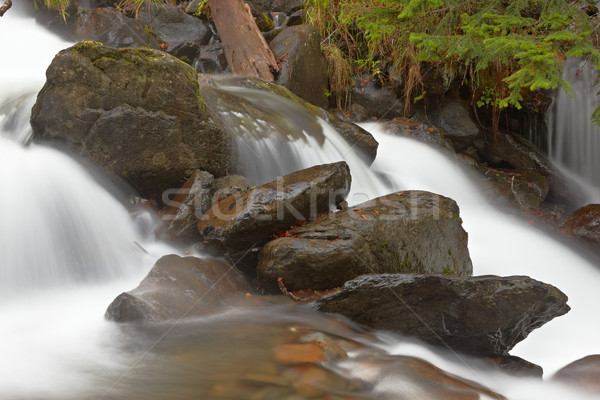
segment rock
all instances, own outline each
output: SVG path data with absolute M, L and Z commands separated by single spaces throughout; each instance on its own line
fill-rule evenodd
M 207 23 L 203 22 L 203 20 L 184 13 L 181 8 L 167 4 L 155 4 L 151 2 L 144 2 L 139 9 L 138 14 L 140 21 L 148 26 L 148 28 L 157 33 L 161 40 L 168 45 L 167 48 L 169 51 L 173 48 L 183 43 L 194 43 L 198 45 L 207 45 L 213 35 L 212 31 Z
M 229 71 L 227 61 L 222 44 L 218 43 L 212 45 L 200 46 L 197 57 L 194 60 L 192 65 L 198 73 L 209 74 L 221 74 Z
M 600 246 L 600 204 L 589 204 L 576 210 L 566 221 L 563 226 L 563 230 L 573 235 L 574 236 L 594 245 Z
M 86 10 L 81 12 L 74 18 L 69 27 L 73 39 L 77 41 L 96 41 L 115 48 L 126 47 L 144 47 L 148 46 L 156 49 L 160 49 L 157 34 L 148 28 L 141 20 L 128 17 L 112 8 L 97 8 L 99 9 Z
M 470 146 L 479 135 L 479 128 L 471 118 L 470 114 L 466 107 L 457 99 L 446 99 L 442 104 L 433 108 L 427 114 L 432 123 L 443 130 L 445 137 L 451 140 L 455 147 L 460 151 Z
M 220 200 L 244 191 L 249 188 L 248 180 L 244 177 L 239 175 L 227 175 L 227 176 L 219 178 L 215 181 L 215 189 L 214 196 L 215 200 Z
M 304 221 L 320 213 L 328 211 L 344 200 L 350 189 L 351 178 L 349 169 L 344 161 L 331 164 L 321 165 L 298 171 L 263 185 L 223 199 L 212 207 L 201 219 L 198 224 L 198 230 L 206 241 L 226 250 L 236 262 L 249 251 L 253 254 L 267 242 L 277 233 L 285 230 L 299 221 Z
M 207 111 L 198 87 L 197 75 L 191 67 L 166 53 L 150 49 L 136 48 L 115 49 L 92 42 L 82 42 L 60 52 L 47 70 L 47 79 L 32 110 L 31 121 L 34 139 L 40 141 L 58 141 L 126 180 L 144 197 L 159 201 L 165 189 L 178 188 L 194 169 L 205 170 L 218 177 L 226 175 L 227 170 L 234 170 L 231 154 L 231 137 L 214 123 Z
M 550 187 L 545 177 L 536 171 L 531 170 L 527 171 L 503 170 L 481 167 L 481 169 L 488 180 L 493 183 L 494 187 L 501 196 L 515 202 L 520 209 L 524 211 L 532 211 L 538 209 L 548 194 Z
M 250 5 L 252 10 L 261 10 L 265 12 L 278 11 L 283 12 L 288 15 L 296 11 L 302 7 L 303 0 L 249 0 L 245 2 Z
M 355 86 L 351 89 L 352 103 L 363 106 L 366 110 L 367 119 L 374 117 L 377 119 L 385 119 L 390 120 L 404 115 L 404 104 L 396 95 L 392 90 L 384 86 L 377 80 L 367 73 L 363 75 L 355 78 Z
M 377 153 L 377 142 L 370 133 L 355 124 L 342 120 L 330 112 L 306 102 L 282 86 L 262 81 L 255 78 L 243 78 L 232 76 L 215 78 L 202 75 L 200 79 L 200 90 L 206 104 L 216 121 L 240 138 L 242 142 L 239 146 L 244 153 L 238 155 L 238 159 L 252 156 L 248 150 L 253 145 L 247 140 L 263 140 L 266 136 L 273 139 L 275 135 L 280 139 L 277 145 L 279 158 L 290 138 L 294 140 L 305 140 L 309 135 L 319 143 L 324 141 L 322 128 L 318 121 L 318 117 L 331 125 L 353 148 L 368 165 L 373 162 Z M 264 163 L 266 155 L 261 153 L 254 160 L 248 161 L 249 165 Z M 232 110 L 242 117 L 234 119 L 231 114 L 223 116 L 222 110 Z M 292 163 L 292 154 L 287 160 L 288 165 Z M 273 176 L 268 179 L 256 179 L 263 182 L 271 180 Z M 256 121 L 260 121 L 261 125 L 257 128 Z
M 182 42 L 184 43 L 179 43 L 173 46 L 168 46 L 168 53 L 186 63 L 193 66 L 193 62 L 197 59 L 197 57 L 200 52 L 201 48 L 205 47 L 205 46 L 192 42 Z
M 174 238 L 189 239 L 199 239 L 199 235 L 196 228 L 197 223 L 201 216 L 213 206 L 213 195 L 215 188 L 215 180 L 212 174 L 205 171 L 195 171 L 194 173 L 169 201 L 163 215 L 163 220 L 170 222 L 167 228 L 168 233 Z
M 399 117 L 389 121 L 382 123 L 386 133 L 398 136 L 410 137 L 424 143 L 431 144 L 437 147 L 454 152 L 454 147 L 451 141 L 446 138 L 444 133 L 437 127 L 410 119 Z
M 503 277 L 488 276 L 470 277 L 456 277 L 436 275 L 384 274 L 362 276 L 346 283 L 341 290 L 317 300 L 314 305 L 319 311 L 341 314 L 360 324 L 377 329 L 383 329 L 415 337 L 432 344 L 448 346 L 455 351 L 488 357 L 505 356 L 519 342 L 526 338 L 530 332 L 556 317 L 568 313 L 567 296 L 552 286 L 523 276 Z
M 306 18 L 306 11 L 303 9 L 301 9 L 296 11 L 291 14 L 286 22 L 287 26 L 293 26 L 303 24 Z
M 486 361 L 490 362 L 500 368 L 504 372 L 521 378 L 528 377 L 538 379 L 543 379 L 543 371 L 542 367 L 516 356 L 498 356 L 500 357 L 487 358 Z
M 557 381 L 575 386 L 575 387 L 599 394 L 600 394 L 600 355 L 590 355 L 573 362 L 562 368 L 552 377 L 552 380 Z
M 266 289 L 277 291 L 280 276 L 289 291 L 304 289 L 321 290 L 335 288 L 362 274 L 392 272 L 428 273 L 467 275 L 472 274 L 472 266 L 467 246 L 467 234 L 462 227 L 458 206 L 454 200 L 432 193 L 420 191 L 409 191 L 401 193 L 393 193 L 356 206 L 352 209 L 336 212 L 292 230 L 287 237 L 282 237 L 269 242 L 260 253 L 258 268 L 259 283 Z
M 297 25 L 283 30 L 269 45 L 275 57 L 280 60 L 281 69 L 275 83 L 285 86 L 293 93 L 314 105 L 321 107 L 328 107 L 328 100 L 326 95 L 328 88 L 328 78 L 326 61 L 320 46 L 321 38 L 317 29 L 309 25 Z
M 166 320 L 204 315 L 216 312 L 225 307 L 232 306 L 236 303 L 235 298 L 236 294 L 242 296 L 250 290 L 249 286 L 241 274 L 233 267 L 218 259 L 201 259 L 193 257 L 180 257 L 176 255 L 168 255 L 159 259 L 146 277 L 137 288 L 119 295 L 109 306 L 105 315 L 107 319 L 119 322 L 158 322 Z

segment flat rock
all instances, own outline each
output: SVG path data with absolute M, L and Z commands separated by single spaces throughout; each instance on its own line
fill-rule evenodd
M 500 277 L 493 276 L 459 277 L 440 275 L 383 274 L 379 275 L 364 275 L 346 283 L 340 291 L 326 296 L 314 302 L 316 309 L 324 312 L 341 314 L 360 324 L 373 328 L 387 330 L 414 337 L 435 345 L 449 347 L 456 351 L 482 356 L 506 356 L 515 345 L 527 337 L 530 332 L 556 317 L 568 313 L 567 296 L 555 287 L 524 276 Z

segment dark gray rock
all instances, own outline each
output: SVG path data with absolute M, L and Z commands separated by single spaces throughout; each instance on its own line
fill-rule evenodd
M 223 199 L 212 207 L 201 219 L 198 224 L 198 230 L 205 240 L 227 251 L 236 260 L 250 250 L 255 253 L 276 234 L 287 229 L 298 222 L 313 218 L 316 214 L 328 211 L 344 200 L 350 189 L 351 176 L 345 161 L 331 164 L 321 165 L 298 171 L 263 185 Z
M 568 313 L 567 296 L 553 286 L 523 276 L 503 277 L 490 276 L 468 277 L 455 277 L 440 275 L 384 274 L 362 276 L 345 284 L 339 292 L 327 295 L 314 303 L 317 309 L 324 312 L 341 314 L 363 325 L 377 329 L 383 329 L 419 338 L 424 341 L 436 345 L 448 347 L 456 351 L 483 356 L 506 356 L 515 345 L 526 338 L 530 332 L 556 317 Z
M 120 294 L 109 306 L 105 315 L 107 319 L 119 322 L 154 322 L 205 315 L 217 312 L 229 306 L 235 305 L 238 299 L 250 290 L 248 285 L 241 273 L 232 266 L 220 260 L 214 259 L 201 259 L 193 257 L 187 257 L 183 258 L 176 255 L 168 255 L 159 259 L 149 273 L 136 289 Z
M 312 289 L 318 290 L 335 288 L 360 275 L 368 273 L 400 272 L 411 273 L 441 273 L 467 275 L 472 274 L 472 266 L 467 246 L 467 233 L 463 230 L 457 203 L 449 198 L 428 192 L 418 191 L 408 191 L 384 196 L 339 212 L 333 213 L 290 231 L 288 237 L 281 237 L 266 244 L 260 254 L 258 268 L 259 283 L 265 288 L 274 291 L 278 290 L 278 278 L 282 278 L 288 290 Z
M 567 220 L 563 225 L 563 229 L 574 236 L 587 242 L 600 247 L 600 204 L 590 204 L 576 210 Z
M 194 43 L 200 45 L 207 45 L 213 35 L 212 31 L 207 23 L 200 19 L 187 14 L 179 7 L 173 6 L 166 4 L 155 4 L 151 2 L 144 2 L 138 12 L 138 18 L 151 30 L 157 33 L 161 40 L 168 45 L 166 50 L 170 50 L 183 43 Z
M 150 47 L 156 49 L 160 49 L 157 34 L 148 28 L 148 26 L 138 19 L 128 17 L 124 14 L 112 8 L 100 8 L 82 11 L 73 18 L 69 26 L 73 39 L 77 41 L 96 41 L 112 47 Z
M 446 99 L 441 105 L 437 106 L 427 114 L 432 123 L 442 129 L 446 137 L 450 139 L 459 150 L 464 149 L 471 145 L 475 139 L 479 136 L 479 128 L 471 118 L 469 111 L 458 99 Z
M 284 29 L 269 45 L 275 57 L 280 60 L 281 70 L 275 82 L 284 86 L 296 95 L 313 104 L 322 107 L 328 107 L 328 99 L 326 95 L 328 88 L 327 64 L 320 45 L 321 40 L 319 32 L 313 27 L 309 25 L 299 25 Z
M 193 66 L 198 73 L 209 74 L 218 74 L 228 72 L 228 64 L 222 44 L 217 44 L 202 46 L 199 48 L 197 57 L 194 59 Z
M 351 89 L 352 103 L 363 106 L 367 117 L 366 119 L 370 119 L 374 117 L 378 119 L 385 119 L 389 120 L 395 118 L 404 116 L 404 104 L 391 89 L 382 85 L 379 81 L 374 79 L 369 73 L 355 78 L 355 86 Z

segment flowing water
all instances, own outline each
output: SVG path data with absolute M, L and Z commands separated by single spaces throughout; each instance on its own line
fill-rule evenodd
M 394 364 L 376 363 L 370 355 L 378 352 L 380 360 L 391 355 L 413 355 L 431 361 L 438 367 L 483 384 L 514 399 L 585 399 L 587 395 L 557 384 L 511 378 L 485 368 L 476 361 L 382 332 L 366 333 L 350 324 L 304 309 L 295 309 L 250 298 L 247 306 L 197 320 L 138 328 L 105 322 L 103 312 L 116 295 L 137 285 L 159 255 L 176 251 L 155 241 L 140 219 L 135 218 L 100 184 L 102 180 L 60 151 L 36 145 L 22 147 L 30 133 L 27 121 L 36 91 L 43 85 L 43 70 L 56 52 L 68 45 L 11 10 L 0 22 L 0 37 L 18 37 L 16 41 L 0 40 L 0 52 L 3 56 L 0 103 L 0 374 L 0 399 L 178 399 L 211 398 L 233 389 L 229 398 L 250 398 L 258 395 L 257 380 L 273 392 L 269 398 L 283 398 L 285 379 L 295 372 L 268 361 L 273 347 L 302 330 L 325 332 L 358 344 L 348 359 L 329 365 L 337 374 L 371 383 L 357 395 L 333 387 L 323 392 L 346 394 L 348 398 L 431 398 L 400 375 Z M 568 294 L 572 311 L 537 330 L 511 353 L 543 366 L 547 374 L 585 355 L 600 353 L 598 338 L 600 323 L 595 316 L 595 305 L 600 302 L 598 269 L 564 245 L 516 219 L 493 209 L 479 190 L 475 179 L 451 158 L 418 142 L 382 134 L 377 125 L 367 126 L 380 142 L 378 158 L 370 169 L 363 165 L 346 143 L 325 122 L 301 123 L 299 137 L 284 155 L 275 153 L 266 124 L 256 121 L 245 126 L 250 135 L 262 131 L 265 138 L 252 142 L 252 153 L 265 154 L 265 169 L 247 171 L 258 180 L 281 174 L 290 165 L 305 167 L 318 163 L 348 160 L 353 174 L 352 204 L 399 189 L 427 189 L 457 199 L 469 238 L 469 246 L 476 274 L 527 275 L 555 285 Z M 289 104 L 271 104 L 274 112 L 289 116 Z M 255 92 L 224 88 L 246 98 L 258 96 Z M 260 102 L 273 103 L 272 99 L 259 97 Z M 230 111 L 228 118 L 244 118 Z
M 549 128 L 548 149 L 550 157 L 554 163 L 560 166 L 584 187 L 589 187 L 589 196 L 591 201 L 600 202 L 600 137 L 600 128 L 592 122 L 591 116 L 596 107 L 600 104 L 600 99 L 594 86 L 598 76 L 597 70 L 593 64 L 585 59 L 569 58 L 565 63 L 564 79 L 571 83 L 573 92 L 571 97 L 562 90 L 558 92 L 548 115 Z

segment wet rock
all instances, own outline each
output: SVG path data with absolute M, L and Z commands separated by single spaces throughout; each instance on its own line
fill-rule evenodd
M 503 170 L 482 167 L 481 169 L 488 180 L 493 183 L 494 187 L 498 193 L 505 198 L 515 202 L 520 209 L 524 211 L 534 210 L 538 209 L 546 198 L 550 189 L 550 187 L 545 177 L 536 171 L 531 170 L 527 171 Z
M 446 138 L 444 133 L 437 127 L 411 119 L 399 117 L 392 120 L 382 123 L 386 133 L 398 136 L 403 136 L 412 138 L 424 143 L 431 144 L 440 148 L 454 152 L 454 147 L 451 141 Z
M 166 4 L 155 4 L 151 2 L 144 2 L 138 12 L 138 18 L 153 31 L 157 33 L 161 40 L 168 45 L 166 50 L 170 50 L 183 43 L 194 43 L 200 45 L 207 45 L 213 35 L 212 31 L 208 25 L 202 19 L 194 17 L 183 12 L 181 8 Z
M 392 90 L 382 85 L 379 81 L 375 79 L 369 74 L 365 74 L 360 77 L 355 78 L 355 86 L 351 89 L 352 103 L 360 105 L 365 108 L 368 119 L 374 117 L 377 119 L 385 119 L 389 120 L 395 118 L 404 116 L 404 104 L 396 95 Z
M 228 65 L 222 44 L 220 43 L 206 46 L 200 46 L 197 57 L 194 59 L 193 64 L 194 69 L 199 73 L 208 74 L 218 74 L 228 72 Z
M 539 379 L 542 379 L 543 375 L 543 371 L 542 367 L 516 356 L 502 356 L 485 359 L 500 368 L 503 371 L 509 374 L 523 378 L 523 377 L 527 377 Z
M 216 204 L 198 221 L 198 230 L 205 240 L 229 252 L 232 258 L 236 261 L 250 252 L 250 261 L 257 251 L 277 233 L 285 230 L 299 221 L 304 221 L 320 213 L 328 211 L 344 200 L 350 189 L 351 176 L 345 161 L 331 164 L 321 165 L 298 171 L 258 187 L 227 197 Z
M 235 296 L 242 296 L 251 289 L 241 274 L 233 267 L 218 259 L 201 259 L 193 257 L 180 257 L 176 255 L 167 255 L 158 260 L 148 275 L 137 288 L 119 295 L 109 306 L 105 315 L 107 319 L 119 322 L 154 322 L 210 314 L 236 303 Z
M 572 385 L 600 395 L 600 355 L 590 355 L 588 356 L 573 362 L 562 368 L 552 377 L 552 380 Z
M 427 114 L 432 123 L 443 130 L 445 137 L 451 140 L 455 147 L 460 151 L 470 146 L 479 135 L 479 128 L 471 118 L 470 114 L 466 107 L 457 99 L 446 99 L 442 104 L 433 108 Z
M 215 191 L 213 196 L 216 202 L 220 200 L 247 190 L 249 187 L 248 180 L 244 177 L 240 175 L 227 175 L 227 176 L 219 178 L 215 181 Z
M 299 25 L 284 29 L 269 45 L 275 57 L 280 60 L 281 69 L 275 82 L 286 87 L 293 93 L 312 104 L 322 107 L 328 107 L 327 91 L 328 85 L 327 64 L 320 47 L 321 39 L 317 29 L 309 25 Z
M 303 9 L 301 9 L 296 11 L 291 14 L 286 22 L 287 26 L 293 26 L 303 24 L 306 18 L 306 11 Z
M 278 290 L 278 278 L 282 278 L 287 289 L 291 291 L 309 288 L 315 290 L 335 288 L 362 274 L 391 272 L 440 273 L 467 275 L 472 274 L 472 266 L 467 246 L 467 234 L 462 227 L 458 206 L 453 199 L 423 191 L 408 191 L 384 196 L 339 212 L 333 213 L 290 231 L 288 237 L 282 237 L 267 243 L 259 255 L 258 274 L 261 287 L 274 291 Z
M 82 42 L 60 52 L 47 70 L 47 79 L 32 110 L 33 139 L 40 141 L 57 141 L 126 180 L 145 198 L 160 201 L 164 190 L 179 187 L 194 169 L 205 170 L 218 177 L 233 169 L 231 154 L 231 137 L 215 124 L 207 112 L 198 88 L 197 75 L 190 66 L 163 52 L 140 48 L 115 49 L 92 42 Z
M 197 43 L 191 42 L 183 42 L 169 47 L 167 52 L 173 56 L 190 65 L 193 65 L 194 60 L 196 59 L 202 47 L 205 47 Z
M 526 338 L 530 332 L 556 317 L 567 313 L 570 309 L 566 302 L 568 297 L 554 287 L 524 276 L 502 277 L 489 276 L 469 277 L 456 277 L 437 275 L 382 274 L 362 276 L 346 283 L 339 292 L 327 295 L 314 303 L 317 309 L 324 312 L 341 314 L 363 325 L 377 329 L 383 329 L 415 337 L 431 344 L 449 346 L 452 350 L 482 356 L 505 356 L 519 342 Z
M 86 10 L 79 13 L 72 21 L 69 28 L 73 39 L 77 41 L 96 41 L 112 47 L 145 47 L 149 46 L 155 49 L 160 49 L 157 34 L 148 28 L 141 20 L 128 17 L 124 14 L 112 8 L 97 8 L 99 9 Z
M 198 221 L 205 212 L 209 210 L 213 203 L 213 195 L 215 188 L 215 180 L 212 174 L 205 171 L 195 171 L 194 173 L 169 201 L 168 205 L 163 213 L 163 220 L 170 221 L 167 230 L 170 235 L 175 238 L 186 239 L 200 239 L 196 227 Z
M 566 221 L 563 226 L 563 230 L 571 234 L 576 237 L 581 239 L 596 246 L 600 246 L 600 204 L 589 204 L 576 210 Z
M 283 12 L 288 15 L 296 11 L 302 7 L 303 0 L 250 0 L 245 3 L 248 3 L 252 10 L 260 9 L 265 12 L 278 11 Z

